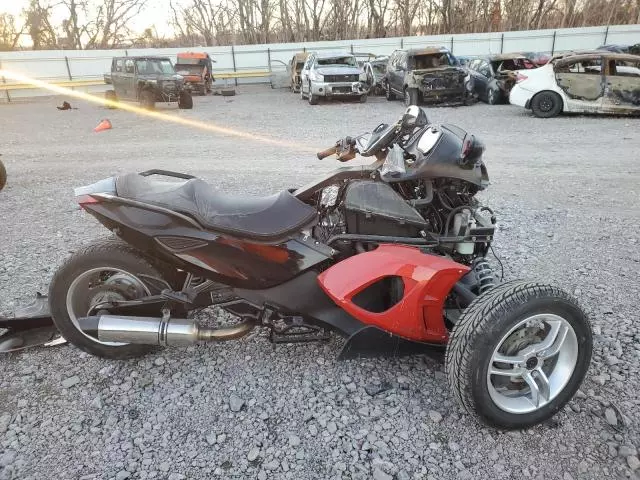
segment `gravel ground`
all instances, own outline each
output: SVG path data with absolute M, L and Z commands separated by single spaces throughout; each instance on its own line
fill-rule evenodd
M 460 410 L 450 395 L 441 363 L 420 357 L 337 362 L 339 341 L 307 346 L 272 346 L 262 332 L 232 343 L 167 349 L 160 354 L 126 362 L 104 361 L 67 346 L 3 356 L 0 380 L 0 479 L 208 479 L 212 478 L 305 479 L 563 479 L 640 478 L 640 397 L 640 331 L 637 318 L 640 222 L 639 195 L 640 177 L 638 119 L 567 117 L 539 121 L 517 107 L 480 105 L 428 110 L 435 121 L 455 123 L 481 137 L 488 146 L 486 158 L 493 185 L 482 197 L 499 215 L 500 229 L 495 246 L 505 265 L 505 277 L 541 279 L 559 284 L 579 297 L 592 318 L 596 334 L 594 357 L 589 374 L 576 398 L 550 422 L 523 432 L 502 432 L 480 426 Z M 8 313 L 46 287 L 53 272 L 69 252 L 105 233 L 93 219 L 74 209 L 71 188 L 120 172 L 160 168 L 192 172 L 225 190 L 261 194 L 301 184 L 336 166 L 335 160 L 317 161 L 311 153 L 343 135 L 358 133 L 399 117 L 404 107 L 375 97 L 366 104 L 337 103 L 311 107 L 285 91 L 245 87 L 233 98 L 196 98 L 193 112 L 161 107 L 169 115 L 212 122 L 293 143 L 280 146 L 190 128 L 71 100 L 78 110 L 61 112 L 54 109 L 63 99 L 53 98 L 0 106 L 0 148 L 9 173 L 8 185 L 0 196 L 0 313 Z M 91 129 L 105 116 L 111 119 L 114 129 L 97 135 Z

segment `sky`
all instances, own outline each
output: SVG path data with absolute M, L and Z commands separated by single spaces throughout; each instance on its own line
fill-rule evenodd
M 160 36 L 164 35 L 168 35 L 172 33 L 172 29 L 169 23 L 169 8 L 170 0 L 147 0 L 147 5 L 142 14 L 133 19 L 131 27 L 135 32 L 141 32 L 147 27 L 155 26 Z M 18 18 L 24 9 L 28 6 L 30 0 L 0 0 L 0 13 L 9 13 Z M 59 24 L 64 16 L 64 12 L 61 16 L 54 16 L 54 23 Z M 184 4 L 188 0 L 173 0 L 174 5 Z

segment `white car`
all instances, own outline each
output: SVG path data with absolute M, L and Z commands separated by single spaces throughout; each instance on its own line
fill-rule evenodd
M 314 105 L 318 103 L 319 97 L 333 98 L 338 97 L 346 97 L 357 98 L 364 103 L 367 99 L 367 89 L 364 81 L 366 77 L 355 56 L 347 52 L 311 52 L 301 72 L 301 98 L 308 98 L 309 104 Z
M 549 63 L 537 69 L 517 71 L 516 85 L 512 89 L 509 96 L 510 103 L 532 110 L 534 115 L 541 118 L 554 117 L 562 112 L 581 113 L 603 113 L 625 115 L 640 115 L 640 56 L 599 51 L 601 52 L 577 53 L 554 57 Z

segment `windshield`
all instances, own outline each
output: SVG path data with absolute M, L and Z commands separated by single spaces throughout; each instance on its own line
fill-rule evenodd
M 444 53 L 439 53 L 435 54 L 417 55 L 410 60 L 411 63 L 410 69 L 420 70 L 424 69 L 437 68 L 444 66 L 454 65 L 454 63 L 451 59 L 448 54 Z
M 355 57 L 351 56 L 339 56 L 341 57 L 323 58 L 319 58 L 315 61 L 316 66 L 346 66 L 357 67 L 358 65 Z
M 178 65 L 199 65 L 204 66 L 205 64 L 205 60 L 200 58 L 188 58 L 178 57 L 177 62 Z
M 162 74 L 174 74 L 175 72 L 170 60 L 144 59 L 141 60 L 137 60 L 136 65 L 137 65 L 138 73 L 143 75 Z
M 536 68 L 531 61 L 525 58 L 517 58 L 515 59 L 510 59 L 502 61 L 493 62 L 492 64 L 494 71 L 498 72 L 505 71 L 509 71 L 529 69 Z

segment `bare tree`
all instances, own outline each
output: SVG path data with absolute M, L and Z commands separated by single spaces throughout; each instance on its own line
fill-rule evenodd
M 57 37 L 55 29 L 52 25 L 51 20 L 51 13 L 54 6 L 48 3 L 41 4 L 41 0 L 31 0 L 28 7 L 23 12 L 26 19 L 25 26 L 31 39 L 33 50 L 57 48 Z
M 23 25 L 19 30 L 16 24 L 16 20 L 14 16 L 7 13 L 2 13 L 0 16 L 0 51 L 10 51 L 16 49 L 21 36 L 25 30 Z

